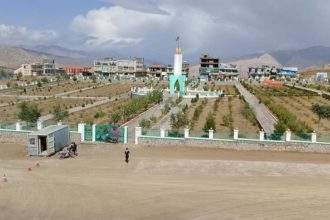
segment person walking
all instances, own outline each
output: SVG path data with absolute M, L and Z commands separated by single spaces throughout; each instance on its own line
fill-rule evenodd
M 130 152 L 128 148 L 126 148 L 125 153 L 125 162 L 128 163 L 129 161 L 129 156 Z

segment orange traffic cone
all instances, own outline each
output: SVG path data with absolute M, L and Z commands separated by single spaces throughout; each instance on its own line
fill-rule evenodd
M 3 177 L 3 182 L 6 183 L 8 182 L 8 180 L 5 174 Z

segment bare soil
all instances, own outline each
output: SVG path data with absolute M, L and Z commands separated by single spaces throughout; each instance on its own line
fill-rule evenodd
M 26 146 L 20 145 L 2 144 L 0 150 L 0 174 L 6 174 L 8 183 L 0 182 L 0 219 L 87 219 L 215 219 L 330 219 L 330 190 L 329 186 L 330 174 L 330 154 L 313 154 L 262 152 L 240 152 L 210 149 L 168 146 L 164 147 L 130 147 L 131 153 L 129 164 L 124 163 L 124 146 L 110 145 L 78 145 L 79 157 L 60 161 L 56 156 L 49 158 L 30 158 L 26 156 Z M 41 165 L 38 169 L 35 165 L 38 160 Z M 33 171 L 26 171 L 29 166 Z

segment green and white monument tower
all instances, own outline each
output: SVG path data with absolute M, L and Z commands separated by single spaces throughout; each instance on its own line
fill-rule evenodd
M 184 95 L 185 91 L 185 86 L 186 76 L 182 75 L 182 68 L 183 58 L 182 51 L 178 42 L 178 48 L 177 46 L 174 58 L 174 71 L 173 75 L 170 75 L 170 93 L 171 95 L 175 94 L 176 88 L 176 82 L 180 83 L 179 84 L 179 89 L 180 95 Z M 177 41 L 179 42 L 179 37 L 177 37 Z

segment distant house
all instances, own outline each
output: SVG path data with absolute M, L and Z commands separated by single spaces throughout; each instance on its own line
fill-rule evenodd
M 328 81 L 328 73 L 326 72 L 320 72 L 316 73 L 316 75 L 315 80 L 318 81 Z
M 290 77 L 295 76 L 298 74 L 298 68 L 296 67 L 283 67 L 280 71 L 280 73 L 279 74 L 283 76 L 292 76 Z
M 248 70 L 248 74 L 249 78 L 258 79 L 264 78 L 265 79 L 275 79 L 278 74 L 280 71 L 280 69 L 274 66 L 262 65 L 264 66 L 258 67 L 249 67 Z
M 22 73 L 23 76 L 33 76 L 50 75 L 54 75 L 58 72 L 57 71 L 54 60 L 44 59 L 42 63 L 38 63 L 22 64 L 22 66 L 18 69 L 14 71 L 15 74 Z
M 76 74 L 80 75 L 78 74 L 85 75 L 92 75 L 93 69 L 91 67 L 75 66 L 66 66 L 65 65 L 64 70 L 67 74 L 78 75 Z

